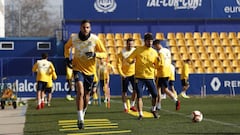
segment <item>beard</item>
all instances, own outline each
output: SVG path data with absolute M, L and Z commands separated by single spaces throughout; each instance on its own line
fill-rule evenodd
M 80 40 L 85 41 L 90 37 L 90 33 L 87 35 L 82 34 L 81 31 L 80 31 L 78 35 Z

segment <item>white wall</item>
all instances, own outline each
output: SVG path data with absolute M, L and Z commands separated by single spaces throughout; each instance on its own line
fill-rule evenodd
M 0 0 L 0 37 L 5 37 L 5 24 L 4 11 L 4 6 L 5 8 L 4 4 L 4 0 Z

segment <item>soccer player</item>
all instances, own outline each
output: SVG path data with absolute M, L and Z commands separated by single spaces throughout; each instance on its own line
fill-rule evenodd
M 43 53 L 42 55 L 42 59 L 37 61 L 33 66 L 32 70 L 33 72 L 37 72 L 36 80 L 37 82 L 37 105 L 36 109 L 38 110 L 44 108 L 44 101 L 45 91 L 47 87 L 47 83 L 49 82 L 51 76 L 50 75 L 55 71 L 54 64 L 53 66 L 52 62 L 48 61 L 48 55 L 47 53 Z
M 69 60 L 66 61 L 66 80 L 68 88 L 67 95 L 66 94 L 66 99 L 70 101 L 74 100 L 74 99 L 71 95 L 72 88 L 73 82 L 72 84 L 73 77 L 72 62 L 74 52 L 74 48 L 71 47 L 69 50 Z
M 92 104 L 92 100 L 95 104 L 98 99 L 97 90 L 99 80 L 98 79 L 97 73 L 95 72 L 93 81 L 92 88 L 90 95 L 90 98 L 88 104 Z
M 109 74 L 115 74 L 116 72 L 114 66 L 112 64 L 113 61 L 109 61 L 108 65 L 107 63 L 108 66 Z
M 141 120 L 142 120 L 143 116 L 143 102 L 142 98 L 143 94 L 143 87 L 146 86 L 152 97 L 152 107 L 151 112 L 153 113 L 154 117 L 155 118 L 159 118 L 159 116 L 156 110 L 156 103 L 157 95 L 157 91 L 154 79 L 155 77 L 155 68 L 159 65 L 160 61 L 160 59 L 158 56 L 157 51 L 152 48 L 153 38 L 152 34 L 148 33 L 147 32 L 144 36 L 144 45 L 137 48 L 133 51 L 133 52 L 127 59 L 128 62 L 131 63 L 135 62 L 135 82 L 137 95 L 138 103 L 138 107 L 139 115 L 138 119 Z
M 184 60 L 184 65 L 182 69 L 181 76 L 182 91 L 180 94 L 183 98 L 190 98 L 190 97 L 186 95 L 186 91 L 188 90 L 189 86 L 190 86 L 188 81 L 189 77 L 189 66 L 191 63 L 190 59 L 186 59 L 188 60 Z
M 97 67 L 99 71 L 100 88 L 101 89 L 102 89 L 104 93 L 104 99 L 105 97 L 104 101 L 105 103 L 110 102 L 110 91 L 109 87 L 110 75 L 109 75 L 111 67 L 109 65 L 106 61 L 106 59 L 100 59 L 99 64 L 98 62 Z
M 69 61 L 69 48 L 72 47 L 75 49 L 75 53 L 73 55 L 72 65 L 73 67 L 73 71 L 75 82 L 77 93 L 76 99 L 76 103 L 78 118 L 77 125 L 79 129 L 84 129 L 84 115 L 87 109 L 87 107 L 93 82 L 94 75 L 96 71 L 96 58 L 106 58 L 107 56 L 106 50 L 103 44 L 97 36 L 97 35 L 91 33 L 91 24 L 89 20 L 83 20 L 81 23 L 80 28 L 80 32 L 78 33 L 73 33 L 70 38 L 65 45 L 64 50 L 64 55 L 67 61 Z
M 137 110 L 135 107 L 136 96 L 136 92 L 134 80 L 135 68 L 135 62 L 131 63 L 128 63 L 126 60 L 126 58 L 136 49 L 132 46 L 134 45 L 134 41 L 132 38 L 128 38 L 126 42 L 126 46 L 118 55 L 118 69 L 119 73 L 122 77 L 122 99 L 124 110 L 124 112 L 128 112 L 129 111 L 127 105 L 126 101 L 127 99 L 127 93 L 129 84 L 131 84 L 133 89 L 131 98 L 130 109 L 131 110 L 136 112 Z
M 161 59 L 161 66 L 157 68 L 157 85 L 158 93 L 157 106 L 157 110 L 160 110 L 161 108 L 161 90 L 165 93 L 172 99 L 174 100 L 176 106 L 176 110 L 179 110 L 180 108 L 180 101 L 175 97 L 173 92 L 168 89 L 168 83 L 171 72 L 171 54 L 168 48 L 163 48 L 160 42 L 160 40 L 154 40 L 153 43 L 154 47 L 157 51 L 158 52 Z
M 175 98 L 179 97 L 177 96 L 177 92 L 176 92 L 174 84 L 175 80 L 175 66 L 172 64 L 171 63 L 170 70 L 171 68 L 171 73 L 169 79 L 169 91 L 170 89 L 173 93 Z
M 51 73 L 49 77 L 49 82 L 48 80 L 47 86 L 45 92 L 45 93 L 47 96 L 47 105 L 50 106 L 51 106 L 52 93 L 53 91 L 52 89 L 53 85 L 53 80 L 56 80 L 57 79 L 57 75 L 55 71 Z

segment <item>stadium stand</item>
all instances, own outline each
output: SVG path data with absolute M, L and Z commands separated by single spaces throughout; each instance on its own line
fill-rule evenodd
M 220 32 L 220 36 L 219 34 L 220 39 L 228 39 L 228 37 L 227 32 Z
M 191 39 L 192 41 L 193 37 L 193 33 L 191 32 L 186 32 L 184 36 L 185 39 Z
M 118 40 L 123 40 L 123 34 L 121 33 L 115 33 L 115 39 Z
M 155 39 L 166 40 L 172 55 L 172 59 L 175 64 L 178 74 L 182 67 L 183 60 L 190 58 L 192 61 L 191 72 L 196 73 L 225 73 L 240 72 L 239 64 L 240 56 L 240 47 L 239 42 L 240 36 L 240 32 L 236 33 L 236 32 L 179 32 L 169 32 L 165 34 L 161 32 L 155 32 Z M 111 55 L 118 53 L 122 50 L 125 45 L 125 41 L 130 37 L 134 39 L 135 46 L 137 47 L 142 45 L 143 41 L 141 33 L 97 33 L 98 37 L 104 42 L 108 51 L 110 59 L 116 66 L 116 57 Z
M 133 37 L 132 34 L 133 33 L 124 33 L 124 37 L 123 35 L 124 40 L 128 40 L 126 39 L 131 38 Z
M 107 33 L 106 36 L 106 40 L 114 40 L 115 38 L 114 37 L 114 33 Z
M 175 39 L 175 33 L 171 32 L 170 31 L 167 35 L 167 39 L 170 40 L 171 39 Z
M 105 33 L 99 33 L 97 34 L 100 39 L 104 39 L 105 41 Z
M 201 33 L 199 32 L 194 32 L 193 34 L 193 38 L 196 39 L 201 39 Z
M 155 39 L 162 40 L 166 39 L 165 38 L 164 35 L 165 34 L 161 32 L 157 32 L 155 36 Z
M 180 32 L 177 32 L 176 34 L 176 38 L 177 40 L 181 40 L 182 39 L 183 41 L 184 37 L 184 33 Z
M 228 38 L 231 39 L 236 39 L 236 37 L 237 37 L 235 32 L 229 32 L 228 34 Z
M 133 33 L 133 37 L 131 37 L 135 40 L 141 40 L 142 38 L 141 37 L 141 33 Z
M 240 39 L 240 32 L 237 32 L 237 37 L 235 38 Z
M 142 39 L 135 39 L 134 41 L 135 47 L 141 46 L 142 44 Z
M 194 39 L 192 38 L 186 38 L 186 46 L 192 47 L 196 47 L 194 45 Z

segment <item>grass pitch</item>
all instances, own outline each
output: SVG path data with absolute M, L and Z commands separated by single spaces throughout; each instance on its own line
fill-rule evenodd
M 227 96 L 208 96 L 203 98 L 195 96 L 188 99 L 180 98 L 181 104 L 181 110 L 175 112 L 175 105 L 173 101 L 168 98 L 162 101 L 162 109 L 159 113 L 161 117 L 159 119 L 149 118 L 145 118 L 141 121 L 137 120 L 137 117 L 123 112 L 123 106 L 120 98 L 112 98 L 111 104 L 111 108 L 107 109 L 103 103 L 100 105 L 89 105 L 85 118 L 85 130 L 78 130 L 76 126 L 77 113 L 76 110 L 75 101 L 68 101 L 64 98 L 54 98 L 52 101 L 51 107 L 46 107 L 41 110 L 35 110 L 36 104 L 35 100 L 28 101 L 28 108 L 26 114 L 26 121 L 24 131 L 25 135 L 77 135 L 86 135 L 113 134 L 136 135 L 150 135 L 148 134 L 157 135 L 172 134 L 183 135 L 190 134 L 194 135 L 207 134 L 216 135 L 214 134 L 224 135 L 240 134 L 240 96 L 231 97 Z M 204 117 L 203 121 L 199 123 L 192 123 L 191 118 L 191 112 L 194 110 L 199 110 L 203 113 Z M 150 98 L 147 97 L 143 99 L 144 103 L 144 111 L 150 111 Z

